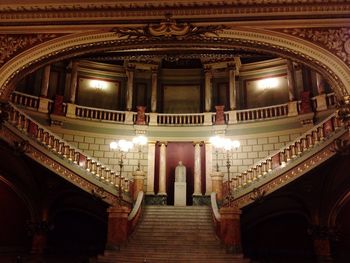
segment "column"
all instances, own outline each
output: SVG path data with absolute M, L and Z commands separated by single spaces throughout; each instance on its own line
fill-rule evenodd
M 212 103 L 212 73 L 210 68 L 209 67 L 205 69 L 205 110 L 206 112 L 210 112 L 211 111 Z
M 233 64 L 229 64 L 228 70 L 229 74 L 229 90 L 230 98 L 229 96 L 230 102 L 230 110 L 236 110 L 237 107 L 236 102 L 236 95 L 235 78 L 235 65 Z
M 41 89 L 40 94 L 38 111 L 40 112 L 47 113 L 49 112 L 49 99 L 47 98 L 48 94 L 49 83 L 50 75 L 50 65 L 46 65 L 44 68 L 43 73 L 41 85 Z
M 50 76 L 50 71 L 51 67 L 50 65 L 46 65 L 44 68 L 43 73 L 41 85 L 41 92 L 40 96 L 46 98 L 48 96 L 48 92 Z
M 289 101 L 294 101 L 295 99 L 295 80 L 294 69 L 293 64 L 291 60 L 287 60 L 287 81 L 289 96 Z
M 225 246 L 227 251 L 230 253 L 241 255 L 242 253 L 241 243 L 240 222 L 240 217 L 241 211 L 236 207 L 222 207 L 220 210 L 221 219 L 220 222 L 220 236 L 222 241 Z
M 73 61 L 72 63 L 71 76 L 70 85 L 69 102 L 67 103 L 66 116 L 67 117 L 71 118 L 75 118 L 76 116 L 76 107 L 75 103 L 77 86 L 78 74 L 78 63 L 77 61 Z
M 314 98 L 316 98 L 316 111 L 320 111 L 327 110 L 327 104 L 325 91 L 324 80 L 323 76 L 316 72 L 316 77 L 317 89 L 318 95 Z
M 157 69 L 152 69 L 151 81 L 151 112 L 153 113 L 157 111 L 157 82 L 158 78 Z
M 126 99 L 126 109 L 127 111 L 131 111 L 132 109 L 133 89 L 134 81 L 134 67 L 129 67 L 126 69 L 127 81 Z
M 47 244 L 47 233 L 49 230 L 48 215 L 48 211 L 45 207 L 42 212 L 42 216 L 41 221 L 31 223 L 29 226 L 30 233 L 31 231 L 33 235 L 32 240 L 31 254 L 43 254 L 45 251 Z
M 109 208 L 108 207 L 107 213 L 108 211 L 108 228 L 107 239 L 106 250 L 119 250 L 120 246 L 124 244 L 127 240 L 128 236 L 128 215 L 130 212 L 130 208 L 122 206 L 113 206 Z
M 201 144 L 200 142 L 196 142 L 194 145 L 195 149 L 194 154 L 194 194 L 192 195 L 197 196 L 202 196 L 201 189 L 201 155 L 200 148 Z
M 70 91 L 69 102 L 73 104 L 75 103 L 76 95 L 77 86 L 78 72 L 78 63 L 77 61 L 73 61 L 72 66 L 71 76 L 70 87 Z
M 155 173 L 154 175 L 155 167 L 155 142 L 149 142 L 148 145 L 148 156 L 147 161 L 148 159 L 147 178 L 147 187 L 146 194 L 149 195 L 154 195 L 154 179 Z
M 324 94 L 325 92 L 325 84 L 324 79 L 322 75 L 316 72 L 316 80 L 318 95 Z
M 208 142 L 206 142 L 205 145 L 205 164 L 206 182 L 206 195 L 210 196 L 210 195 L 212 191 L 212 181 L 211 177 L 212 169 L 212 144 Z
M 158 195 L 167 195 L 166 190 L 166 144 L 165 142 L 161 142 L 160 145 L 160 151 L 159 170 L 159 188 Z

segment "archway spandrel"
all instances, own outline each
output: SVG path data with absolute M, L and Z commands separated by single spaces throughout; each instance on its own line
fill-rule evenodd
M 34 46 L 45 42 L 46 41 L 51 40 L 63 35 L 61 34 L 55 34 L 47 33 L 43 34 L 39 34 L 6 34 L 0 35 L 0 66 L 1 66 L 14 57 L 20 53 Z
M 350 67 L 350 28 L 342 27 L 344 28 L 296 28 L 279 30 L 279 31 L 311 42 L 329 51 L 334 54 L 338 57 Z

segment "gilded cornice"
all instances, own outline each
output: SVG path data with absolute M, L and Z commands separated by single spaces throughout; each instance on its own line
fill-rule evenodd
M 9 1 L 0 3 L 0 18 L 1 24 L 12 23 L 27 23 L 34 24 L 40 22 L 57 22 L 66 24 L 79 23 L 91 24 L 95 22 L 94 20 L 99 19 L 105 22 L 110 21 L 128 21 L 132 23 L 135 21 L 144 21 L 150 19 L 158 19 L 164 16 L 165 13 L 171 13 L 177 18 L 185 18 L 193 20 L 197 19 L 210 18 L 223 19 L 233 21 L 241 18 L 258 20 L 262 17 L 280 18 L 284 16 L 303 18 L 312 17 L 316 15 L 326 17 L 348 17 L 350 12 L 350 0 L 265 0 L 215 1 L 217 0 L 205 1 L 198 0 L 196 1 L 182 0 L 172 1 L 168 0 L 156 1 L 95 1 L 91 2 L 87 1 L 36 1 L 32 1 L 18 1 L 14 4 Z
M 21 34 L 23 35 L 17 34 L 5 34 L 0 36 L 0 66 L 2 65 L 16 55 L 27 49 L 51 39 L 58 37 L 58 34 Z
M 308 28 L 302 29 L 298 28 L 290 29 L 284 29 L 279 31 L 304 39 L 314 43 L 328 50 L 337 56 L 344 62 L 348 65 L 350 65 L 350 27 L 345 27 L 341 28 Z

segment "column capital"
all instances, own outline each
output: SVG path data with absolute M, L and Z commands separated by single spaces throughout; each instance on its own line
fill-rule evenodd
M 158 141 L 157 144 L 157 146 L 162 147 L 160 146 L 165 145 L 166 148 L 168 143 L 167 141 Z
M 193 141 L 192 143 L 195 148 L 196 145 L 203 146 L 204 142 L 202 141 Z

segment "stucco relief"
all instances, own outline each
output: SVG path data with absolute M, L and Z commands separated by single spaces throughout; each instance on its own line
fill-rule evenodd
M 57 37 L 57 34 L 20 34 L 22 35 L 16 34 L 6 34 L 4 35 L 0 35 L 0 66 L 4 64 L 5 62 L 9 60 L 17 54 L 35 45 Z
M 328 29 L 305 29 L 297 28 L 295 29 L 284 29 L 283 32 L 311 41 L 327 49 L 336 55 L 348 65 L 350 65 L 350 28 Z

